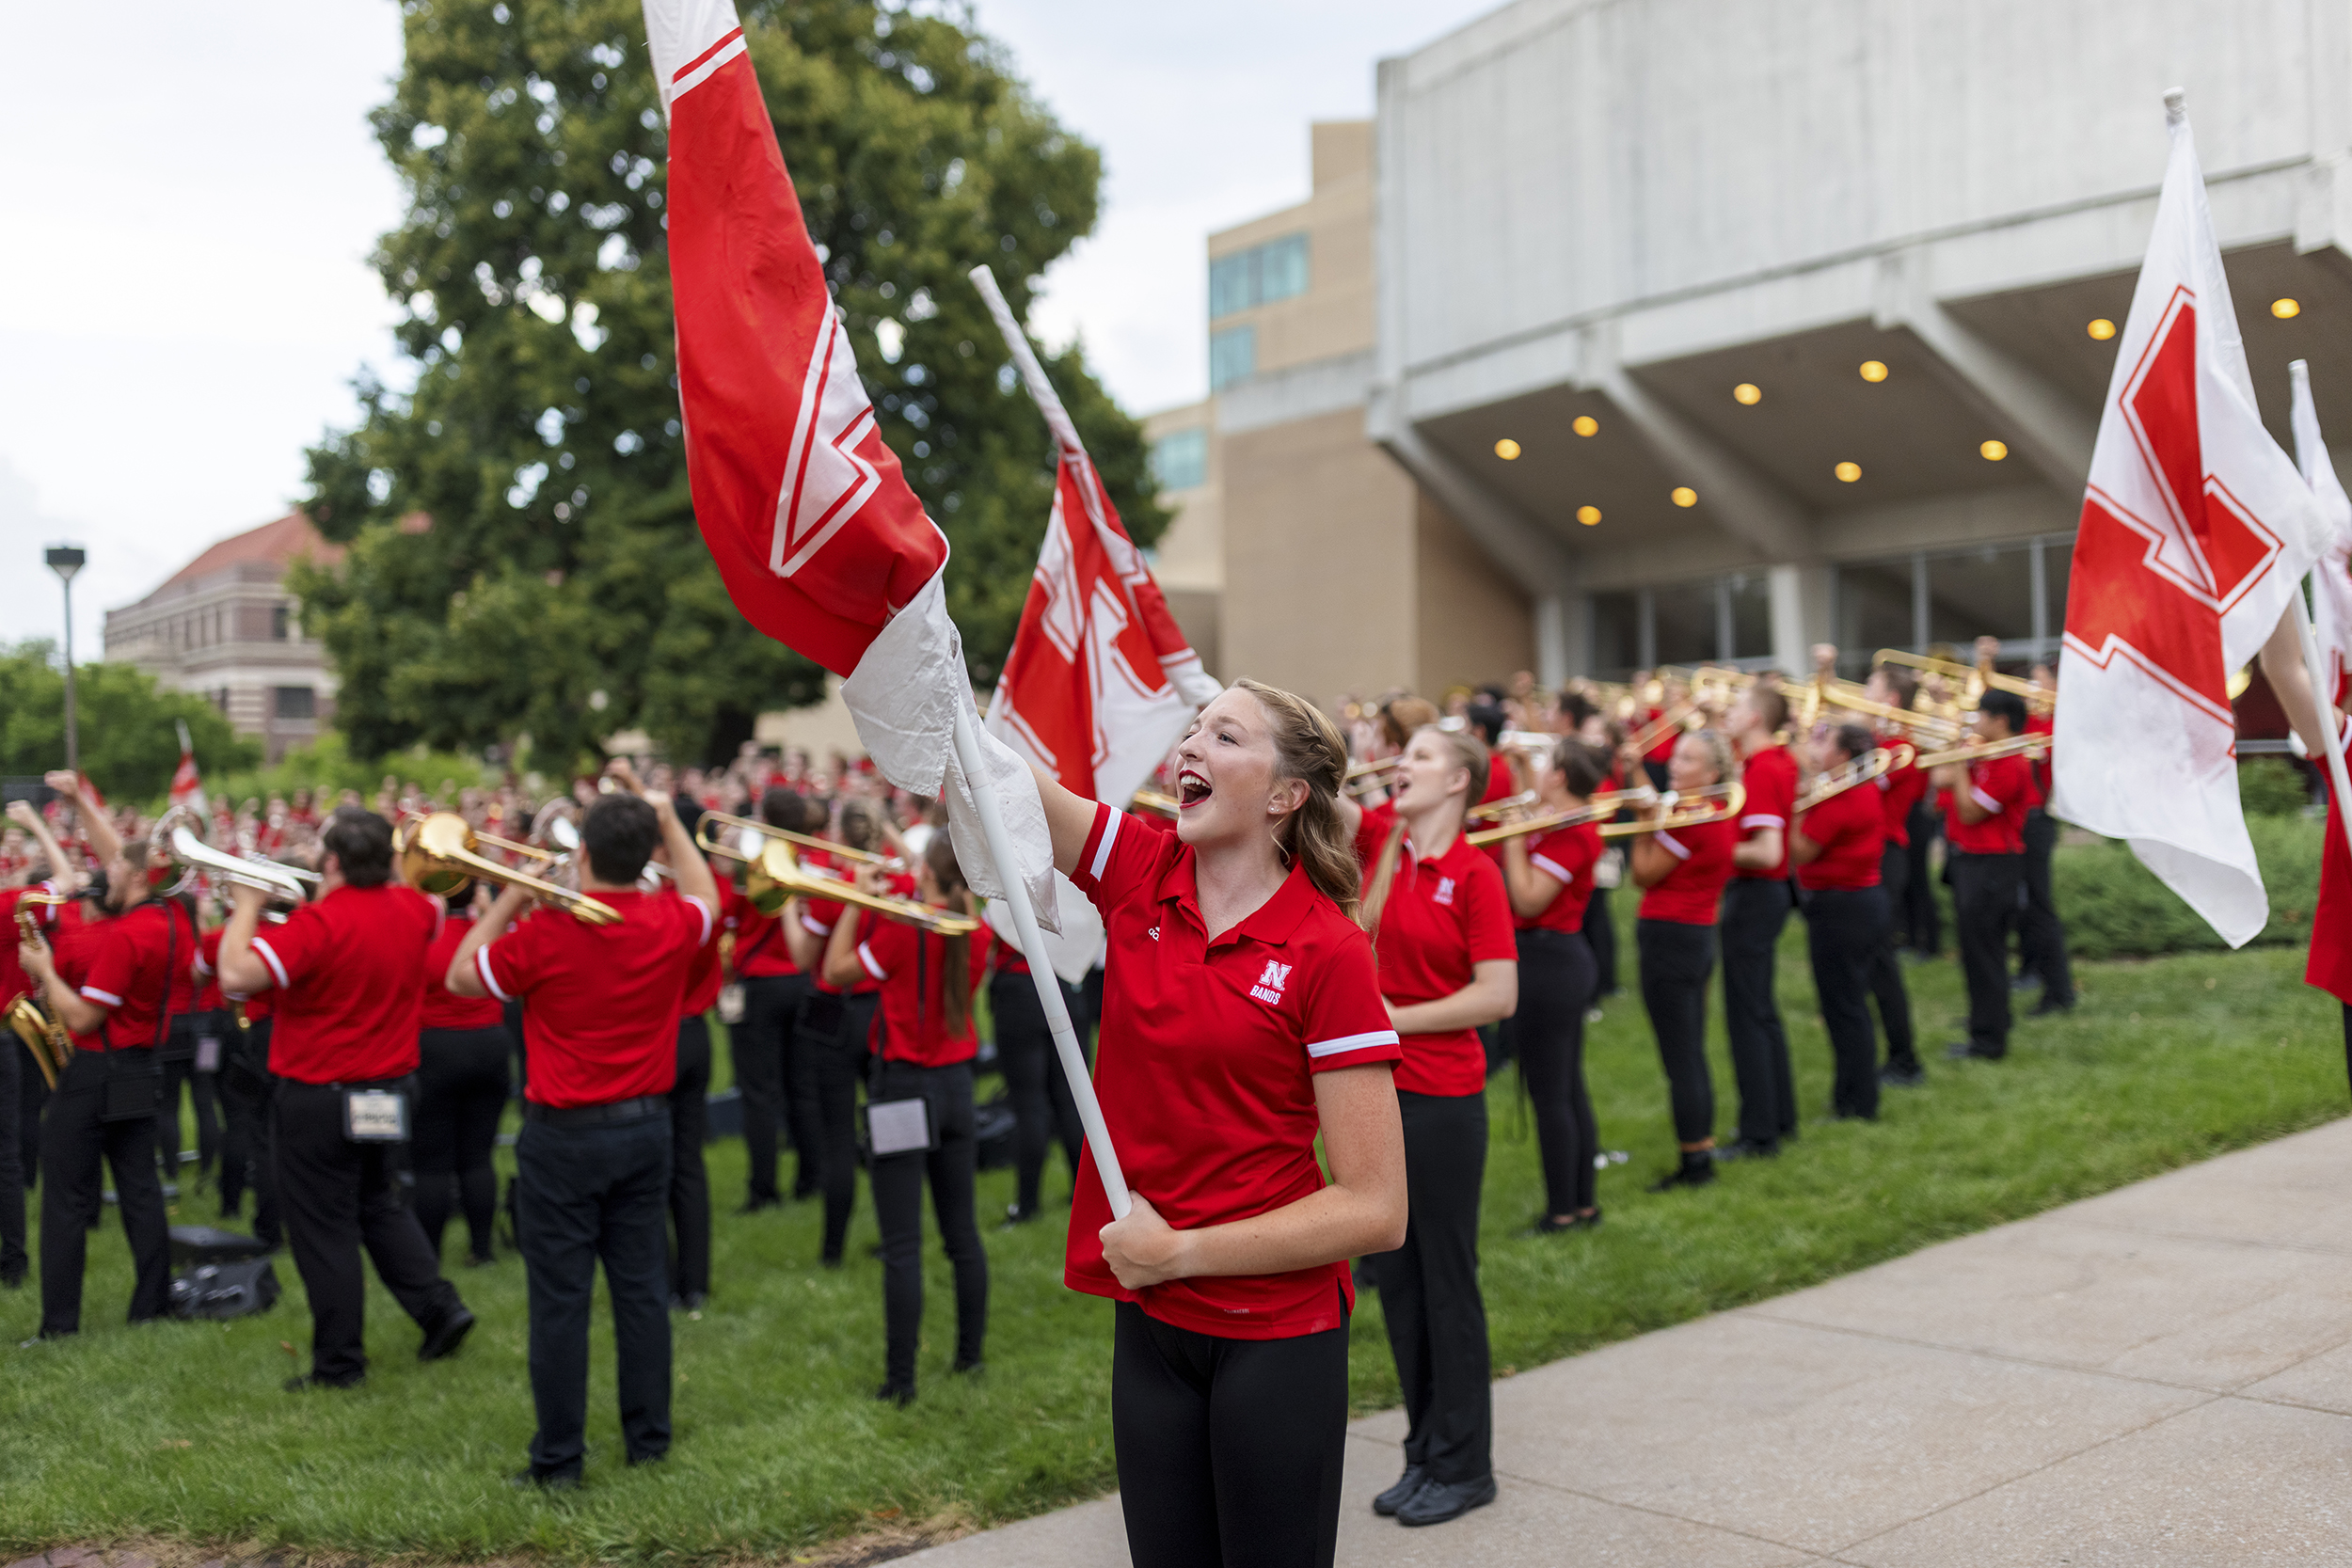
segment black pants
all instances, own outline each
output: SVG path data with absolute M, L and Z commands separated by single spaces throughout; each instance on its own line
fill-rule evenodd
M 255 1193 L 254 1236 L 268 1246 L 277 1247 L 281 1238 L 271 1123 L 277 1080 L 267 1069 L 273 1021 L 264 1019 L 242 1030 L 232 1029 L 224 1045 L 223 1068 L 218 1080 L 224 1120 L 220 1178 L 220 1212 L 223 1219 L 235 1220 L 240 1214 L 245 1188 L 249 1182 Z
M 530 1449 L 531 1467 L 538 1475 L 579 1474 L 584 1459 L 590 1324 L 596 1267 L 602 1260 L 613 1318 L 619 1412 L 628 1460 L 638 1463 L 665 1454 L 671 1443 L 672 1341 L 667 1302 L 664 1216 L 672 1172 L 671 1120 L 657 1113 L 626 1123 L 576 1127 L 527 1120 L 516 1144 L 517 1232 L 526 1265 L 529 1321 L 529 1367 L 537 1427 Z
M 2016 913 L 2023 875 L 2023 855 L 1955 853 L 1949 858 L 1962 964 L 1969 996 L 1968 1024 L 1971 1049 L 1979 1055 L 1995 1058 L 2004 1055 L 2011 1019 L 2007 956 L 2008 932 Z
M 1518 1011 L 1504 1024 L 1514 1038 L 1522 1080 L 1533 1108 L 1547 1194 L 1547 1215 L 1564 1217 L 1594 1208 L 1595 1164 L 1599 1141 L 1582 1064 L 1584 1016 L 1594 995 L 1595 961 L 1582 935 L 1537 927 L 1518 932 L 1519 990 Z
M 50 1097 L 47 1080 L 28 1048 L 10 1032 L 0 1049 L 13 1054 L 17 1062 L 18 1099 L 16 1131 L 23 1186 L 29 1192 L 37 1187 L 40 1171 L 42 1112 Z
M 1480 1481 L 1491 1473 L 1492 1412 L 1488 1331 L 1478 1277 L 1480 1199 L 1489 1141 L 1486 1096 L 1438 1097 L 1398 1092 L 1407 1165 L 1409 1220 L 1403 1247 L 1370 1259 L 1410 1423 L 1403 1452 L 1407 1465 L 1426 1465 L 1433 1479 L 1450 1484 Z
M 24 1064 L 21 1049 L 8 1048 L 12 1036 L 0 1039 L 0 1284 L 12 1285 L 22 1280 L 29 1267 L 23 1160 L 19 1146 L 21 1097 L 20 1069 L 37 1071 Z
M 1774 993 L 1777 944 L 1792 905 L 1788 882 L 1765 879 L 1733 879 L 1726 890 L 1722 912 L 1723 980 L 1727 1035 L 1733 1069 L 1740 1098 L 1739 1131 L 1743 1139 L 1767 1146 L 1797 1132 L 1798 1117 L 1788 1049 Z
M 707 1021 L 700 1014 L 679 1020 L 676 1048 L 676 1081 L 668 1098 L 672 1136 L 671 1175 L 667 1198 L 671 1238 L 668 1276 L 671 1296 L 708 1295 L 711 1271 L 711 1207 L 705 1148 L 712 1054 Z
M 853 1210 L 859 1160 L 855 1120 L 856 1094 L 867 1065 L 867 1034 L 878 1000 L 873 996 L 841 996 L 811 990 L 797 1035 L 793 1059 L 796 1099 L 808 1106 L 815 1124 L 824 1213 L 821 1259 L 827 1264 L 840 1263 Z
M 1878 1005 L 1880 1023 L 1887 1038 L 1887 1067 L 1899 1071 L 1914 1071 L 1920 1068 L 1907 992 L 1899 955 L 1902 942 L 1902 927 L 1910 867 L 1908 847 L 1889 842 L 1883 847 L 1881 884 L 1887 919 L 1869 962 L 1868 987 Z
M 509 1093 L 509 1038 L 502 1023 L 474 1030 L 423 1030 L 420 1037 L 421 1056 L 411 1152 L 415 1181 L 415 1212 L 434 1257 L 439 1259 L 453 1203 L 462 1211 L 469 1233 L 469 1256 L 476 1261 L 491 1260 L 498 1188 L 492 1154 Z
M 1941 916 L 1929 869 L 1932 846 L 1941 835 L 1942 820 L 1929 795 L 1915 803 L 1908 825 L 1907 867 L 1904 906 L 1895 915 L 1904 931 L 1907 943 L 1921 956 L 1935 957 L 1941 950 Z
M 2025 905 L 2019 915 L 2020 940 L 2020 973 L 2038 976 L 2042 981 L 2044 1001 L 2055 1006 L 2071 1006 L 2075 996 L 2062 920 L 2056 909 L 2052 882 L 2052 859 L 2058 832 L 2058 822 L 2038 807 L 2027 813 L 2024 832 L 2024 869 Z
M 1716 928 L 1652 919 L 1637 920 L 1636 938 L 1641 992 L 1669 1085 L 1673 1118 L 1678 1142 L 1692 1148 L 1712 1140 L 1715 1111 L 1713 1089 L 1705 1047 L 1708 984 L 1715 963 Z
M 957 1367 L 977 1366 L 983 1355 L 989 1291 L 989 1272 L 975 1217 L 977 1147 L 972 1068 L 969 1063 L 929 1069 L 885 1060 L 876 1066 L 868 1100 L 881 1101 L 917 1098 L 926 1100 L 938 1146 L 930 1150 L 875 1157 L 871 1178 L 881 1238 L 886 1331 L 886 1382 L 895 1388 L 913 1391 L 922 1313 L 921 1196 L 928 1179 L 944 1249 L 954 1269 L 957 1315 Z
M 1619 994 L 1618 946 L 1616 928 L 1610 909 L 1610 890 L 1595 885 L 1590 894 L 1581 932 L 1589 949 L 1596 974 L 1594 995 L 1597 1000 Z
M 1329 1568 L 1334 1561 L 1348 1407 L 1347 1329 L 1343 1326 L 1288 1338 L 1235 1339 L 1214 1337 L 1150 1318 L 1136 1302 L 1117 1303 L 1112 1394 L 1115 1448 L 1126 1531 L 1134 1568 Z
M 748 1198 L 755 1203 L 773 1202 L 779 1198 L 777 1177 L 780 1135 L 787 1134 L 800 1154 L 793 1196 L 803 1197 L 817 1189 L 818 1141 L 811 1116 L 791 1092 L 797 1016 L 812 988 L 805 974 L 755 977 L 744 982 L 745 1011 L 741 1022 L 731 1030 L 730 1040 L 736 1080 L 741 1093 L 745 1144 L 750 1166 Z
M 991 1001 L 999 1067 L 1009 1088 L 1014 1114 L 1018 1206 L 1026 1214 L 1040 1206 L 1042 1173 L 1051 1143 L 1058 1142 L 1064 1151 L 1073 1186 L 1083 1148 L 1083 1128 L 1031 974 L 1001 972 L 991 980 Z M 1084 1004 L 1075 988 L 1064 986 L 1065 1003 L 1071 1009 L 1074 1031 Z
M 1883 889 L 1874 887 L 1856 890 L 1815 890 L 1806 896 L 1810 961 L 1819 1003 L 1834 1056 L 1833 1114 L 1875 1118 L 1879 1101 L 1877 1042 L 1867 998 L 1873 958 L 1884 952 L 1883 935 L 1887 923 L 1887 907 Z
M 197 1128 L 199 1174 L 212 1170 L 218 1153 L 220 1131 L 215 1103 L 216 1071 L 198 1070 L 199 1042 L 207 1037 L 223 1042 L 234 1021 L 226 1013 L 209 1012 L 176 1016 L 172 1021 L 163 1062 L 163 1088 L 157 1115 L 158 1153 L 166 1182 L 177 1182 L 182 1147 L 180 1108 L 183 1085 L 193 1102 Z
M 403 1146 L 387 1143 L 354 1143 L 344 1136 L 342 1089 L 289 1080 L 280 1081 L 274 1101 L 273 1143 L 288 1246 L 305 1285 L 313 1319 L 312 1374 L 328 1382 L 348 1382 L 362 1376 L 369 1363 L 364 1349 L 365 1280 L 361 1266 L 362 1249 L 396 1302 L 428 1334 L 462 1306 L 396 1182 Z M 381 1085 L 412 1095 L 413 1084 L 400 1079 Z
M 102 1120 L 110 1054 L 118 1057 L 111 1069 L 123 1074 L 155 1074 L 152 1050 L 141 1048 L 114 1053 L 78 1052 L 63 1072 L 43 1121 L 40 1260 L 42 1310 L 40 1332 L 43 1337 L 78 1333 L 90 1218 L 102 1210 L 101 1158 L 113 1174 L 123 1228 L 135 1268 L 127 1321 L 136 1323 L 162 1317 L 167 1310 L 168 1281 L 167 1221 L 156 1166 L 152 1116 L 119 1121 Z

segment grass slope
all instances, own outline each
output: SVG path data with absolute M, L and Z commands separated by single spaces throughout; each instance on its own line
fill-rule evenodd
M 978 1378 L 951 1377 L 952 1291 L 932 1243 L 920 1403 L 901 1413 L 866 1397 L 881 1376 L 880 1278 L 865 1191 L 845 1271 L 820 1271 L 813 1206 L 736 1217 L 744 1184 L 740 1144 L 712 1148 L 719 1294 L 699 1320 L 677 1322 L 676 1448 L 668 1465 L 631 1472 L 620 1466 L 609 1332 L 598 1309 L 586 1490 L 554 1499 L 509 1489 L 532 1426 L 525 1372 L 524 1285 L 518 1259 L 455 1275 L 483 1324 L 454 1362 L 419 1366 L 414 1327 L 372 1284 L 369 1386 L 355 1394 L 289 1397 L 278 1389 L 310 1334 L 299 1279 L 281 1257 L 286 1297 L 271 1314 L 226 1324 L 124 1327 L 128 1259 L 114 1220 L 93 1238 L 85 1334 L 76 1341 L 15 1350 L 38 1324 L 35 1291 L 0 1295 L 0 1549 L 110 1540 L 464 1561 L 528 1555 L 562 1561 L 711 1561 L 811 1554 L 832 1540 L 915 1521 L 1001 1521 L 1103 1491 L 1116 1483 L 1107 1422 L 1108 1306 L 1059 1287 L 1059 1217 L 1012 1232 L 983 1220 L 993 1276 L 989 1366 Z M 1777 1163 L 1731 1168 L 1712 1190 L 1651 1198 L 1641 1187 L 1673 1158 L 1663 1086 L 1638 1002 L 1620 996 L 1590 1037 L 1591 1076 L 1604 1143 L 1633 1154 L 1599 1179 L 1607 1223 L 1597 1234 L 1539 1239 L 1522 1233 L 1541 1201 L 1534 1144 L 1510 1074 L 1491 1085 L 1495 1138 L 1486 1193 L 1486 1286 L 1499 1374 L 1788 1290 L 2343 1114 L 2346 1087 L 2336 1006 L 2299 983 L 2301 954 L 2279 949 L 2084 966 L 2080 1012 L 2020 1027 L 2009 1063 L 1947 1067 L 1940 1053 L 1963 1009 L 1954 964 L 1910 970 L 1931 1085 L 1890 1094 L 1880 1124 L 1826 1123 L 1828 1056 L 1793 921 L 1780 979 L 1807 1122 L 1802 1141 Z M 1353 1398 L 1366 1411 L 1397 1397 L 1375 1296 L 1368 1294 L 1354 1328 Z M 982 1215 L 1002 1214 L 1010 1174 L 981 1180 Z M 1716 1068 L 1724 1126 L 1735 1110 L 1717 1020 Z M 201 1197 L 179 1205 L 177 1221 L 211 1220 Z

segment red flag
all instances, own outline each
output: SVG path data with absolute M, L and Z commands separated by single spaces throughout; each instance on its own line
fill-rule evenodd
M 175 721 L 181 747 L 181 758 L 169 787 L 168 796 L 172 804 L 186 807 L 198 815 L 199 821 L 208 809 L 199 768 L 193 755 L 192 741 L 185 721 Z

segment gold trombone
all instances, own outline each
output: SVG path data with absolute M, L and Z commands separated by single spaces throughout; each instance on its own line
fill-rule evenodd
M 1965 733 L 1963 724 L 1940 715 L 1878 703 L 1863 694 L 1863 689 L 1847 682 L 1832 679 L 1821 685 L 1822 700 L 1827 704 L 1911 731 L 1916 739 L 1950 744 L 1958 741 Z
M 1137 810 L 1172 818 L 1179 815 L 1181 803 L 1177 797 L 1148 788 L 1140 788 L 1132 797 L 1131 805 Z
M 2044 733 L 2028 733 L 2013 736 L 1998 742 L 1980 743 L 1972 741 L 1940 752 L 1916 756 L 1915 765 L 1923 769 L 1930 769 L 1952 764 L 1993 760 L 2012 755 L 2028 755 L 2048 751 L 2054 737 Z
M 1902 665 L 1963 683 L 1959 704 L 1963 710 L 1978 707 L 1985 689 L 2007 690 L 2023 698 L 2030 710 L 2045 714 L 2055 710 L 2056 692 L 2029 681 L 1988 669 L 1883 647 L 1875 654 L 1875 661 Z
M 821 851 L 834 858 L 892 870 L 904 870 L 904 863 L 898 857 L 862 849 L 815 836 L 777 828 L 760 820 L 706 810 L 698 823 L 696 843 L 707 852 L 724 853 L 738 860 L 749 860 L 748 856 L 737 853 L 723 845 L 707 842 L 703 835 L 712 822 L 777 841 Z
M 1841 794 L 1913 764 L 1916 757 L 1915 748 L 1906 742 L 1890 747 L 1880 747 L 1818 777 L 1805 793 L 1797 800 L 1792 810 L 1800 815 Z
M 1483 846 L 1518 836 L 1595 821 L 1604 821 L 1625 807 L 1649 804 L 1658 799 L 1657 791 L 1646 787 L 1630 790 L 1596 793 L 1582 806 L 1565 811 L 1543 814 L 1466 834 L 1466 841 L 1473 846 Z M 1497 801 L 1492 806 L 1501 807 L 1506 802 Z
M 745 897 L 765 915 L 775 916 L 791 897 L 802 896 L 855 905 L 914 924 L 941 936 L 968 935 L 979 928 L 979 921 L 909 899 L 870 893 L 829 870 L 800 863 L 797 847 L 809 844 L 867 863 L 887 865 L 888 858 L 819 840 L 749 819 L 707 812 L 695 835 L 697 847 L 747 863 Z M 712 818 L 761 835 L 767 841 L 754 851 L 707 837 L 707 827 Z
M 51 1017 L 30 991 L 15 996 L 6 1007 L 6 1021 L 34 1058 L 52 1092 L 57 1087 L 58 1075 L 70 1063 L 73 1051 L 71 1035 L 61 1022 Z M 22 941 L 28 944 L 40 940 L 30 905 L 59 907 L 72 901 L 67 895 L 26 892 L 18 901 L 15 916 Z
M 1657 818 L 1604 823 L 1598 831 L 1602 837 L 1618 837 L 1704 825 L 1734 818 L 1745 805 L 1745 785 L 1736 781 L 1684 793 L 1668 792 L 1657 799 L 1663 810 Z
M 405 816 L 395 828 L 394 850 L 404 882 L 434 897 L 449 897 L 475 879 L 523 888 L 591 925 L 612 925 L 621 920 L 618 911 L 591 896 L 498 863 L 478 852 L 484 847 L 505 850 L 550 863 L 558 858 L 553 852 L 476 832 L 456 812 Z

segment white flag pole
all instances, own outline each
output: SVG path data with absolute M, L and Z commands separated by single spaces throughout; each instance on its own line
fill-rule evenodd
M 998 876 L 1010 915 L 1114 1218 L 1125 1218 L 1131 1208 L 1130 1196 L 1068 1010 L 1058 976 L 1055 972 L 993 787 L 984 766 L 976 718 L 968 700 L 955 702 L 954 742 Z
M 1031 344 L 1010 309 L 990 268 L 984 264 L 973 268 L 969 275 L 1000 330 L 1028 390 L 1059 446 L 1083 460 L 1087 456 L 1073 421 L 1046 376 Z
M 2300 580 L 2290 597 L 2301 650 L 2314 705 L 2323 728 L 2331 795 L 2347 838 L 2347 847 L 2352 848 L 2352 783 L 2348 783 L 2342 733 L 2343 720 L 2337 707 L 2333 659 L 2328 660 L 2324 673 L 2311 614 Z M 2309 399 L 2308 363 L 2299 359 L 2290 364 L 2291 384 L 2303 398 Z M 2302 451 L 2304 433 L 2299 422 L 2296 431 L 2297 466 L 2309 473 L 2306 458 L 2328 462 L 2324 449 L 2312 454 Z M 2312 567 L 2313 573 L 2327 569 L 2328 552 L 2324 549 Z

